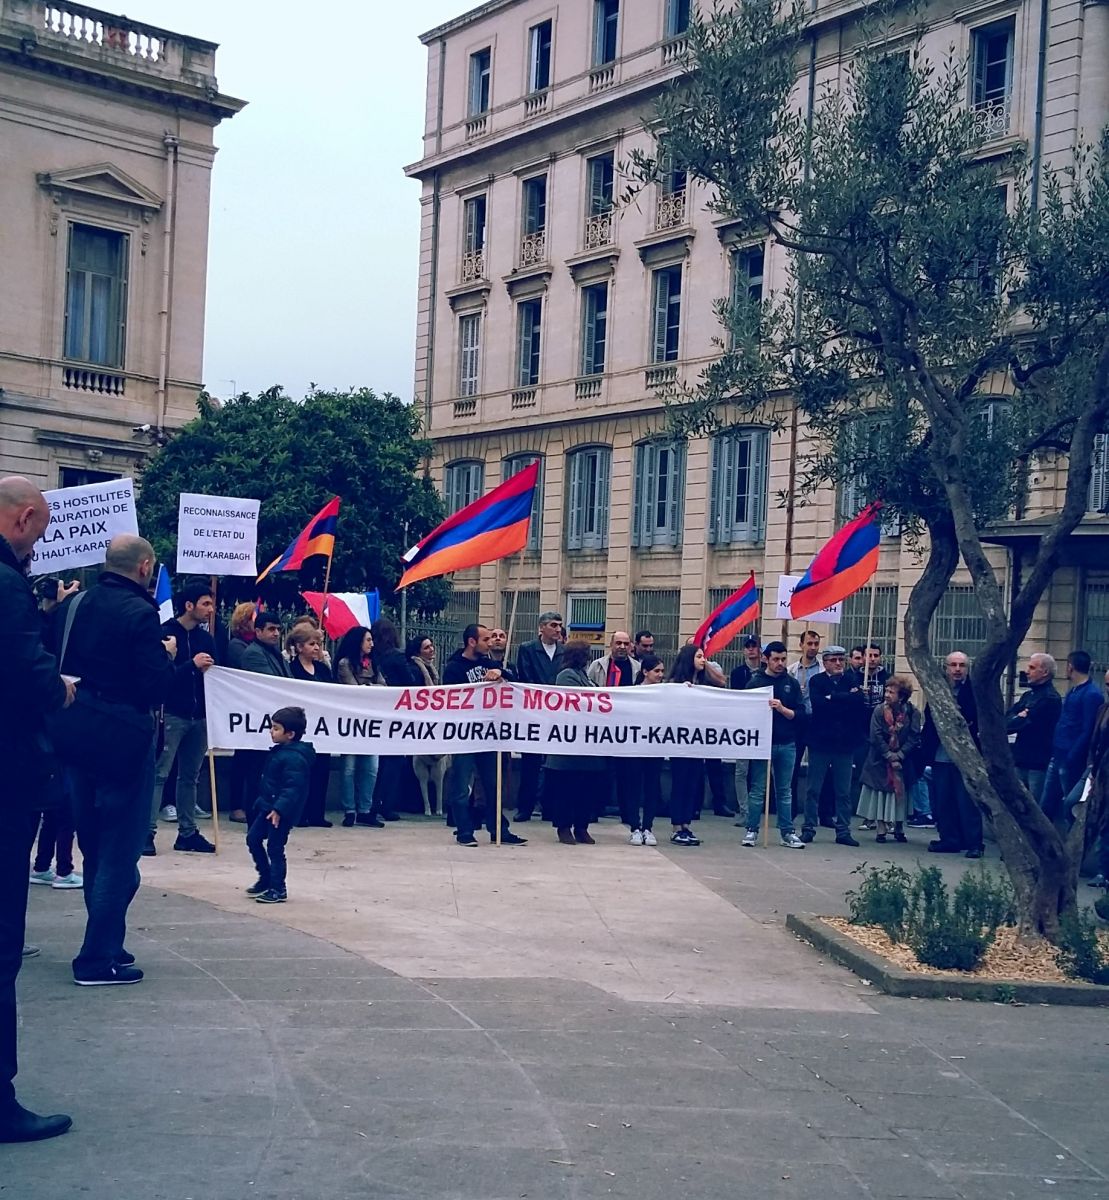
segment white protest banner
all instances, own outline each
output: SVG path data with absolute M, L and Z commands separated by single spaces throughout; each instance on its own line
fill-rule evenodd
M 138 534 L 133 481 L 127 478 L 44 492 L 51 516 L 50 522 L 42 539 L 35 544 L 30 573 L 38 575 L 102 564 L 110 538 L 122 533 Z
M 257 525 L 261 501 L 255 500 L 182 493 L 179 498 L 179 509 L 176 571 L 180 574 L 187 573 L 205 575 L 256 576 Z
M 803 576 L 781 575 L 778 582 L 776 617 L 781 620 L 793 620 L 790 607 L 790 602 L 794 591 Z M 805 622 L 821 622 L 829 624 L 840 624 L 842 617 L 842 602 L 829 608 L 809 614 L 804 618 Z
M 208 745 L 219 749 L 262 749 L 270 746 L 270 714 L 286 705 L 304 707 L 308 721 L 306 738 L 321 753 L 384 754 L 469 753 L 492 750 L 608 757 L 630 749 L 637 757 L 769 759 L 771 727 L 770 689 L 739 691 L 667 684 L 610 689 L 575 689 L 500 683 L 407 688 L 359 687 L 291 680 L 214 667 L 204 673 Z

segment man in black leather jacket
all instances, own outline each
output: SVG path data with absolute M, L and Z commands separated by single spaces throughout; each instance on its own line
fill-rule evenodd
M 0 675 L 0 726 L 6 731 L 5 786 L 0 791 L 0 1143 L 38 1140 L 66 1132 L 72 1120 L 64 1115 L 41 1117 L 24 1109 L 16 1102 L 13 1083 L 17 1070 L 16 978 L 22 962 L 28 894 L 29 856 L 39 815 L 37 807 L 52 770 L 52 756 L 45 737 L 45 718 L 73 700 L 73 688 L 62 681 L 55 660 L 43 647 L 39 611 L 25 570 L 34 545 L 45 532 L 51 515 L 42 493 L 27 478 L 0 478 L 0 608 L 8 641 L 4 667 Z

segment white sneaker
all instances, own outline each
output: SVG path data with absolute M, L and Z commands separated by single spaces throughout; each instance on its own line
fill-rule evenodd
M 651 830 L 644 830 L 642 834 L 642 844 L 649 847 L 657 847 L 658 844 L 657 839 Z
M 31 871 L 29 877 L 29 883 L 49 886 L 53 884 L 56 878 L 56 873 L 52 868 L 48 868 L 42 872 Z
M 781 836 L 781 844 L 784 848 L 797 849 L 805 849 L 805 843 L 794 832 Z
M 178 822 L 178 813 L 175 805 L 171 804 L 162 807 L 160 815 L 162 820 L 167 822 L 174 823 Z
M 748 830 L 742 840 L 741 845 L 745 847 L 756 847 L 758 844 L 758 831 L 754 830 Z
M 52 884 L 52 888 L 61 890 L 74 889 L 83 889 L 83 875 L 76 872 L 72 872 L 65 876 L 57 877 Z
M 644 835 L 642 831 L 638 829 L 634 829 L 629 838 L 629 844 L 637 846 L 642 846 L 644 843 Z

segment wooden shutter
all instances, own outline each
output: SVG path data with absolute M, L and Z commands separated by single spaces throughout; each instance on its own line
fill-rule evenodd
M 577 451 L 568 456 L 569 476 L 567 495 L 567 510 L 566 541 L 567 549 L 572 550 L 582 549 L 583 506 L 582 465 L 583 452 Z
M 611 452 L 606 448 L 598 448 L 595 452 L 597 459 L 597 487 L 596 491 L 597 515 L 597 540 L 596 549 L 606 549 L 608 545 Z
M 755 430 L 749 435 L 751 440 L 750 501 L 750 541 L 761 542 L 765 541 L 768 482 L 769 433 L 764 430 Z
M 659 363 L 666 361 L 666 346 L 669 300 L 669 273 L 665 270 L 655 271 L 654 278 L 653 332 L 652 362 Z
M 650 510 L 646 502 L 645 489 L 648 472 L 648 461 L 651 448 L 649 444 L 639 444 L 634 447 L 633 510 L 631 537 L 631 546 L 636 547 L 649 544 L 649 537 L 644 514 Z
M 678 546 L 681 539 L 684 502 L 686 448 L 684 444 L 676 443 L 670 447 L 671 465 L 671 483 L 667 507 L 667 521 L 666 542 L 672 546 Z

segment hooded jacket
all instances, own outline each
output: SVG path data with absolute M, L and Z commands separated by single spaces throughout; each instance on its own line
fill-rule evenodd
M 300 740 L 273 745 L 268 753 L 254 810 L 263 814 L 276 810 L 287 824 L 295 825 L 300 819 L 308 794 L 315 753 L 312 744 Z
M 481 656 L 473 660 L 466 658 L 460 648 L 445 664 L 442 674 L 443 684 L 484 683 L 486 673 L 490 670 L 503 670 L 503 665 L 487 656 Z
M 189 631 L 176 617 L 162 625 L 162 635 L 176 637 L 177 651 L 174 664 L 175 671 L 172 685 L 165 699 L 165 708 L 168 713 L 184 719 L 202 719 L 205 715 L 205 706 L 203 673 L 193 663 L 194 656 L 207 652 L 215 661 L 216 647 L 214 639 L 203 625 Z

